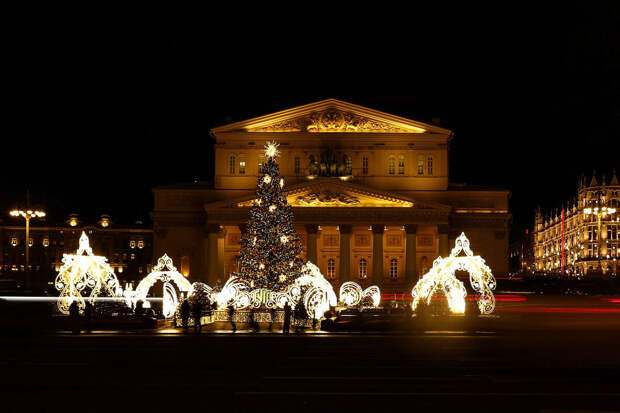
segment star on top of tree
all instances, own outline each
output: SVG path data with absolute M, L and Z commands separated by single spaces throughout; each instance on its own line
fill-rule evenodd
M 274 141 L 272 142 L 267 142 L 265 145 L 265 155 L 269 158 L 274 158 L 278 156 L 280 154 L 277 148 L 278 148 L 279 144 Z

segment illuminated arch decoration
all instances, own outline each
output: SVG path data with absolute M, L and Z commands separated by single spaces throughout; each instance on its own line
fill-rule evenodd
M 219 309 L 224 309 L 231 303 L 235 309 L 256 308 L 262 307 L 271 308 L 283 308 L 287 302 L 293 307 L 300 300 L 304 300 L 304 304 L 310 316 L 319 320 L 329 308 L 337 305 L 337 298 L 332 286 L 324 277 L 317 266 L 308 261 L 303 268 L 303 275 L 294 280 L 286 291 L 274 291 L 262 288 L 253 290 L 250 285 L 235 276 L 230 277 L 220 292 L 212 295 Z
M 140 281 L 133 295 L 132 300 L 133 307 L 140 300 L 144 302 L 146 308 L 149 306 L 146 300 L 149 289 L 158 281 L 162 281 L 164 285 L 163 316 L 167 318 L 173 317 L 178 303 L 178 298 L 177 293 L 172 283 L 176 284 L 177 289 L 181 292 L 189 294 L 192 289 L 192 285 L 175 267 L 171 258 L 165 254 L 157 260 L 157 264 L 149 274 Z
M 68 314 L 71 303 L 76 300 L 79 308 L 83 309 L 85 305 L 82 294 L 90 291 L 89 297 L 94 298 L 101 296 L 111 296 L 115 297 L 121 294 L 118 280 L 113 270 L 107 262 L 107 257 L 93 255 L 88 236 L 83 231 L 79 241 L 79 247 L 76 254 L 63 254 L 62 265 L 55 280 L 55 288 L 60 292 L 57 304 L 58 310 L 64 314 Z
M 432 267 L 416 284 L 412 291 L 412 309 L 415 310 L 418 304 L 422 300 L 429 304 L 432 297 L 436 292 L 443 291 L 447 298 L 450 310 L 454 313 L 465 313 L 465 298 L 467 294 L 465 287 L 454 275 L 457 270 L 467 271 L 472 288 L 479 294 L 478 301 L 478 306 L 481 314 L 491 314 L 495 307 L 495 299 L 492 292 L 496 286 L 496 281 L 489 267 L 485 264 L 485 260 L 478 256 L 474 256 L 470 248 L 470 243 L 463 232 L 455 241 L 455 246 L 447 258 L 438 257 L 433 263 Z M 460 252 L 465 252 L 465 256 L 459 256 Z
M 347 306 L 358 306 L 367 296 L 371 299 L 374 307 L 378 307 L 381 301 L 380 288 L 375 285 L 371 286 L 364 290 L 362 290 L 361 286 L 355 282 L 349 281 L 342 284 L 340 288 L 340 302 Z

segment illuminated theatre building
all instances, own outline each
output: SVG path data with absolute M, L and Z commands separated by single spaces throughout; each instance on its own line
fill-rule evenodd
M 213 285 L 223 284 L 237 265 L 240 237 L 247 219 L 264 158 L 264 143 L 273 140 L 280 142 L 278 163 L 286 184 L 287 200 L 293 206 L 296 229 L 303 241 L 305 258 L 315 263 L 336 288 L 345 281 L 355 281 L 364 286 L 377 283 L 384 292 L 408 292 L 421 275 L 429 269 L 437 255 L 448 256 L 455 239 L 461 232 L 465 233 L 496 274 L 506 273 L 508 263 L 509 191 L 458 185 L 449 183 L 448 152 L 452 131 L 437 126 L 422 123 L 333 99 L 330 99 L 260 117 L 215 128 L 210 132 L 215 140 L 215 174 L 213 184 L 185 184 L 154 188 L 155 207 L 153 212 L 155 257 L 167 252 L 177 262 L 189 263 L 191 278 Z
M 577 200 L 569 208 L 554 212 L 553 216 L 544 217 L 539 209 L 536 213 L 534 235 L 534 263 L 535 271 L 569 275 L 579 275 L 594 272 L 606 274 L 617 274 L 617 260 L 620 256 L 620 215 L 617 210 L 620 206 L 620 185 L 615 171 L 608 183 L 603 175 L 600 184 L 594 174 L 588 186 L 585 177 L 579 182 Z

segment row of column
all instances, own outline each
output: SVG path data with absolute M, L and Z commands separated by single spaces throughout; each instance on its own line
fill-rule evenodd
M 220 236 L 220 225 L 208 225 L 206 229 L 208 245 L 207 250 L 207 281 L 211 285 L 217 280 L 220 269 L 218 264 L 221 259 L 218 255 L 218 240 Z M 417 224 L 405 224 L 406 242 L 405 280 L 407 284 L 413 283 L 417 278 L 416 270 L 417 266 L 416 259 L 417 252 L 416 243 Z M 372 225 L 373 239 L 373 283 L 380 284 L 383 279 L 383 233 L 386 225 L 380 224 Z M 352 225 L 346 225 L 339 225 L 340 237 L 340 280 L 344 282 L 350 280 L 350 249 Z M 308 260 L 314 263 L 318 263 L 318 229 L 319 225 L 315 224 L 306 224 L 307 238 L 306 254 Z M 443 257 L 448 256 L 450 251 L 448 238 L 449 226 L 444 224 L 437 225 L 439 237 L 439 255 Z M 246 225 L 239 225 L 243 234 Z

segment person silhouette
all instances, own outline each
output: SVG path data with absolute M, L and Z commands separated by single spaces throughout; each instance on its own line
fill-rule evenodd
M 287 301 L 284 307 L 284 312 L 283 333 L 285 334 L 289 334 L 291 317 L 291 307 Z
M 194 330 L 196 333 L 200 331 L 202 326 L 201 324 L 202 310 L 202 306 L 200 302 L 196 301 L 193 306 L 192 311 L 193 312 Z
M 188 323 L 190 315 L 190 306 L 187 300 L 188 299 L 183 300 L 183 301 L 181 305 L 181 309 L 180 313 L 181 313 L 182 328 L 186 330 L 188 327 Z
M 235 310 L 232 301 L 230 301 L 228 307 L 228 312 L 232 328 L 232 331 L 235 332 L 237 328 L 236 329 L 236 324 L 234 320 L 234 316 Z
M 72 333 L 75 334 L 79 334 L 80 330 L 80 321 L 79 308 L 78 304 L 76 300 L 73 300 L 69 307 L 69 312 L 71 321 L 72 329 Z
M 89 332 L 91 331 L 91 324 L 93 307 L 92 303 L 90 301 L 86 301 L 84 311 L 85 321 L 86 331 Z

